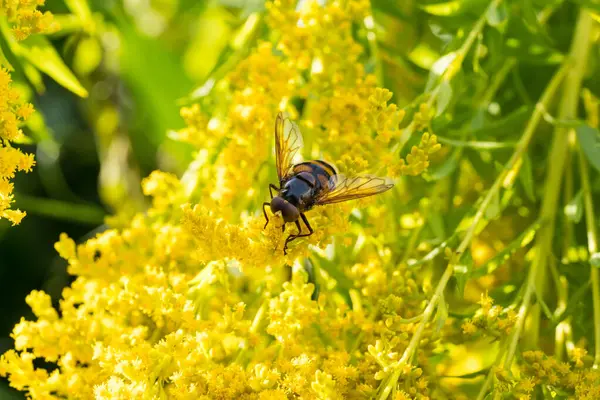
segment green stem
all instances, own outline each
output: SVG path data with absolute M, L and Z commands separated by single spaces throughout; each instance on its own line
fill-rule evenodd
M 588 249 L 591 256 L 598 252 L 598 236 L 589 177 L 589 167 L 581 148 L 579 150 L 579 161 L 581 177 L 581 181 L 584 199 L 588 244 Z M 593 298 L 594 332 L 595 353 L 593 366 L 596 370 L 600 365 L 600 292 L 599 269 L 591 265 L 591 271 L 590 269 Z
M 370 58 L 374 65 L 375 76 L 377 77 L 377 81 L 379 85 L 384 86 L 384 75 L 377 39 L 375 31 L 375 26 L 374 19 L 371 12 L 371 15 L 367 16 L 364 20 L 364 26 L 367 32 L 367 38 L 368 46 L 371 52 L 371 56 Z
M 480 35 L 486 23 L 488 11 L 502 3 L 503 0 L 492 0 L 491 2 L 482 15 L 478 19 L 461 46 L 456 52 L 456 58 L 452 62 L 438 84 L 430 91 L 427 103 L 429 110 L 433 106 L 441 90 L 442 84 L 451 80 L 456 72 L 459 71 L 466 56 L 470 50 L 478 35 Z M 399 142 L 395 150 L 400 153 L 412 134 L 415 128 L 412 121 L 403 131 L 399 139 Z M 450 72 L 447 71 L 451 68 Z
M 495 370 L 493 366 L 497 364 L 501 361 L 502 355 L 507 345 L 507 341 L 503 340 L 497 355 L 494 363 L 490 369 L 485 379 L 480 391 L 477 396 L 476 400 L 484 400 L 486 395 L 487 391 L 491 384 L 494 376 Z
M 556 261 L 551 260 L 549 267 L 555 284 L 557 301 L 557 306 L 553 316 L 555 321 L 567 310 L 568 293 L 568 282 L 566 278 L 560 274 L 556 266 Z M 574 192 L 572 167 L 573 145 L 575 142 L 575 133 L 572 129 L 569 134 L 567 153 L 565 163 L 563 200 L 565 204 L 571 201 Z M 565 330 L 570 322 L 570 318 L 558 323 L 555 329 L 554 351 L 554 355 L 557 360 L 562 361 L 564 357 L 565 343 Z M 570 247 L 574 240 L 574 224 L 569 218 L 563 218 L 563 224 L 562 228 L 563 234 L 563 238 L 561 246 L 561 251 L 563 259 L 568 253 Z
M 495 74 L 493 79 L 485 92 L 483 96 L 482 106 L 485 107 L 489 106 L 501 84 L 502 84 L 513 67 L 517 66 L 517 61 L 515 57 L 511 57 L 506 59 L 499 71 Z
M 542 112 L 536 108 L 527 126 L 523 135 L 517 144 L 516 150 L 481 202 L 465 235 L 457 249 L 458 259 L 449 263 L 440 280 L 436 289 L 423 314 L 422 319 L 399 363 L 405 363 L 412 359 L 420 341 L 426 325 L 434 312 L 449 280 L 453 273 L 454 266 L 460 259 L 470 244 L 479 223 L 483 218 L 488 207 L 492 200 L 499 192 L 502 187 L 510 187 L 518 173 L 524 155 L 538 124 L 542 118 Z M 566 62 L 556 73 L 544 92 L 540 102 L 546 106 L 551 100 L 567 70 Z M 378 399 L 386 399 L 400 376 L 401 369 L 397 368 L 387 381 Z
M 103 209 L 97 206 L 83 204 L 71 203 L 53 199 L 48 199 L 33 197 L 20 193 L 15 196 L 15 206 L 29 213 L 82 223 L 84 224 L 97 225 L 103 224 L 106 213 Z
M 386 399 L 394 388 L 402 372 L 401 366 L 409 362 L 417 348 L 425 328 L 426 324 L 431 317 L 437 306 L 438 301 L 442 296 L 446 285 L 453 273 L 453 265 L 449 264 L 439 282 L 435 292 L 422 315 L 421 322 L 417 328 L 407 348 L 399 361 L 397 366 L 394 371 L 387 380 L 385 385 L 382 391 L 378 397 L 378 400 L 382 400 Z
M 548 257 L 551 252 L 559 194 L 564 168 L 568 138 L 567 131 L 563 128 L 557 126 L 548 160 L 548 171 L 540 215 L 540 219 L 546 222 L 536 238 L 536 248 L 535 257 L 530 268 L 527 280 L 527 285 L 514 329 L 511 333 L 509 346 L 504 362 L 504 368 L 509 369 L 513 360 L 534 291 L 543 294 Z M 585 67 L 589 48 L 589 41 L 592 21 L 589 13 L 581 9 L 572 44 L 570 55 L 565 61 L 561 69 L 564 73 L 566 65 L 570 66 L 563 87 L 563 92 L 559 109 L 559 118 L 574 118 L 577 112 L 578 96 Z M 541 312 L 540 307 L 535 307 L 532 313 L 532 326 L 538 326 Z M 538 331 L 533 335 L 527 335 L 532 339 L 528 346 L 537 347 Z M 542 103 L 542 107 L 536 107 L 536 112 L 541 117 L 542 112 L 538 109 L 546 109 L 548 105 Z

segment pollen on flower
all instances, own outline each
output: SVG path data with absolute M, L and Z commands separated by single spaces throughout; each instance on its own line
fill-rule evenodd
M 45 0 L 10 0 L 0 2 L 0 14 L 6 15 L 12 26 L 13 34 L 17 40 L 23 40 L 32 34 L 43 33 L 50 33 L 59 28 L 50 12 L 41 12 L 36 8 L 45 4 Z
M 0 68 L 0 118 L 1 122 L 0 127 L 0 217 L 8 220 L 14 225 L 19 225 L 26 212 L 10 209 L 14 198 L 12 193 L 14 185 L 9 180 L 15 177 L 17 171 L 30 172 L 35 163 L 33 154 L 24 153 L 11 145 L 11 142 L 19 139 L 24 135 L 19 127 L 30 115 L 33 110 L 31 104 L 20 101 L 19 93 L 12 87 L 10 75 L 6 69 Z
M 415 366 L 399 362 L 417 325 L 428 296 L 405 261 L 395 260 L 386 242 L 393 219 L 383 207 L 360 201 L 316 207 L 305 213 L 315 233 L 290 242 L 286 254 L 282 251 L 287 238 L 307 231 L 292 224 L 283 225 L 282 214 L 259 206 L 269 200 L 269 183 L 279 184 L 275 165 L 274 128 L 277 111 L 287 111 L 307 140 L 301 154 L 306 158 L 323 157 L 345 175 L 369 173 L 396 178 L 404 173 L 396 145 L 401 139 L 405 111 L 396 106 L 392 92 L 377 85 L 377 78 L 364 68 L 365 48 L 356 31 L 367 21 L 371 30 L 374 26 L 369 0 L 307 1 L 297 8 L 294 0 L 267 1 L 265 19 L 270 41 L 260 41 L 214 85 L 222 101 L 217 106 L 202 102 L 180 109 L 185 128 L 169 134 L 172 138 L 190 143 L 199 151 L 183 177 L 157 170 L 142 181 L 142 192 L 150 198 L 149 208 L 79 244 L 63 233 L 54 247 L 75 279 L 56 303 L 44 292 L 34 291 L 26 298 L 34 317 L 20 321 L 13 330 L 15 347 L 0 358 L 0 375 L 7 376 L 14 388 L 27 391 L 32 398 L 56 398 L 283 399 L 294 397 L 306 399 L 368 398 L 376 395 L 379 384 L 398 368 L 401 373 L 399 384 L 410 398 L 427 399 L 440 382 Z M 10 89 L 10 76 L 5 72 L 0 73 L 0 90 L 4 99 L 0 172 L 0 205 L 9 215 L 13 187 L 8 178 L 33 167 L 33 158 L 18 151 L 8 143 L 23 134 L 18 127 L 34 110 Z M 423 133 L 416 153 L 407 164 L 415 174 L 425 172 L 430 155 L 439 148 L 435 135 Z M 21 38 L 50 24 L 33 11 L 15 31 Z M 436 349 L 438 334 L 433 326 L 427 325 L 417 358 Z M 52 371 L 33 362 L 40 358 L 57 366 Z M 40 1 L 22 3 L 32 10 Z M 421 223 L 403 229 L 420 229 Z

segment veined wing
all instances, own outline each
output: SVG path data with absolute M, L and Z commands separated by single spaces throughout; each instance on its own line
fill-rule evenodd
M 288 174 L 296 161 L 294 160 L 297 156 L 299 157 L 303 142 L 301 133 L 297 125 L 291 121 L 287 113 L 279 112 L 276 119 L 275 131 L 276 166 L 280 184 Z
M 390 189 L 394 186 L 389 179 L 385 178 L 365 175 L 365 176 L 346 177 L 342 175 L 334 175 L 329 182 L 329 189 L 324 191 L 316 200 L 315 205 L 322 205 L 341 202 L 375 195 L 386 191 Z

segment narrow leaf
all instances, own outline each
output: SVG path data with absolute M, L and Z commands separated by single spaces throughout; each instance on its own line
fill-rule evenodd
M 520 181 L 523 186 L 525 193 L 530 201 L 534 202 L 536 200 L 535 193 L 535 186 L 533 178 L 532 165 L 529 155 L 525 153 L 523 158 L 523 162 L 519 176 Z
M 458 296 L 462 299 L 464 296 L 464 292 L 466 284 L 468 280 L 471 276 L 471 272 L 473 267 L 473 260 L 470 252 L 466 252 L 463 257 L 461 262 L 454 266 L 454 277 L 456 281 L 456 291 Z
M 436 321 L 435 326 L 435 333 L 439 333 L 445 324 L 446 321 L 448 317 L 448 308 L 443 295 L 440 298 L 438 305 L 435 321 Z
M 597 252 L 592 254 L 591 253 L 589 261 L 591 266 L 595 268 L 600 268 L 600 252 Z
M 564 213 L 569 221 L 576 224 L 579 223 L 583 215 L 583 192 L 580 190 L 569 202 L 564 208 Z
M 536 221 L 520 235 L 503 249 L 483 265 L 472 272 L 471 277 L 473 278 L 477 278 L 491 273 L 506 262 L 515 252 L 531 243 L 541 225 L 542 224 Z
M 486 15 L 486 18 L 489 25 L 494 27 L 502 31 L 507 22 L 508 18 L 508 11 L 505 2 L 501 2 L 493 7 L 488 8 Z
M 72 13 L 79 17 L 84 23 L 90 23 L 92 20 L 92 13 L 86 0 L 64 0 L 66 5 Z
M 585 124 L 581 124 L 576 130 L 579 143 L 591 166 L 600 172 L 600 131 Z
M 460 0 L 455 0 L 447 2 L 432 4 L 422 5 L 421 9 L 425 11 L 426 13 L 437 16 L 449 16 L 458 14 L 461 10 L 463 8 Z
M 447 144 L 456 147 L 464 147 L 482 150 L 497 150 L 514 148 L 516 144 L 515 142 L 503 142 L 481 141 L 468 141 L 456 140 L 436 135 L 439 142 L 443 144 Z
M 15 53 L 23 57 L 40 70 L 52 78 L 61 85 L 81 97 L 88 97 L 87 91 L 64 62 L 59 55 L 48 39 L 41 35 L 33 35 L 16 44 L 14 49 Z
M 444 112 L 450 103 L 452 99 L 453 94 L 453 90 L 450 82 L 446 80 L 443 80 L 440 85 L 440 89 L 438 94 L 437 101 L 435 116 L 438 116 Z
M 455 171 L 458 166 L 462 153 L 462 149 L 457 148 L 443 163 L 435 168 L 430 174 L 430 178 L 435 181 L 443 179 L 451 174 Z

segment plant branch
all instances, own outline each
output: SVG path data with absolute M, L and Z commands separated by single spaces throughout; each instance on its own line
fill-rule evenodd
M 499 192 L 502 187 L 508 188 L 513 184 L 522 164 L 522 159 L 539 123 L 542 119 L 542 112 L 536 107 L 531 117 L 520 140 L 517 144 L 515 151 L 504 168 L 482 200 L 464 237 L 456 250 L 457 258 L 454 262 L 449 263 L 440 280 L 437 287 L 424 312 L 423 317 L 409 344 L 400 360 L 400 364 L 409 362 L 417 349 L 426 325 L 434 312 L 456 265 L 470 244 L 479 223 L 483 218 L 488 207 L 492 200 Z M 554 76 L 545 90 L 540 100 L 541 104 L 548 105 L 553 97 L 567 71 L 567 63 L 564 63 Z M 400 376 L 402 368 L 398 367 L 387 381 L 379 399 L 386 399 Z
M 510 337 L 510 342 L 504 363 L 504 368 L 509 369 L 515 354 L 517 346 L 531 303 L 532 295 L 536 291 L 542 295 L 544 287 L 546 267 L 549 255 L 551 254 L 559 192 L 563 175 L 568 137 L 566 129 L 558 126 L 555 130 L 554 138 L 548 159 L 548 171 L 541 209 L 540 219 L 546 221 L 536 239 L 536 248 L 535 257 L 530 268 L 527 280 L 527 284 L 515 326 Z M 589 48 L 589 40 L 592 20 L 588 12 L 581 9 L 569 56 L 563 63 L 560 71 L 564 74 L 569 66 L 563 89 L 559 111 L 559 117 L 565 119 L 575 117 L 577 112 L 578 96 L 585 67 Z M 532 326 L 539 326 L 540 308 L 536 306 Z M 531 346 L 536 346 L 538 337 L 537 332 L 533 337 Z M 536 107 L 535 113 L 542 117 L 540 107 Z M 547 104 L 542 103 L 543 108 L 546 109 Z
M 106 213 L 102 208 L 93 205 L 72 203 L 53 199 L 46 199 L 28 196 L 20 192 L 16 197 L 15 204 L 18 208 L 21 208 L 27 212 L 34 214 L 91 225 L 99 225 L 103 223 Z
M 589 176 L 589 166 L 581 148 L 579 150 L 579 163 L 580 169 L 585 211 L 588 243 L 588 248 L 590 256 L 598 253 L 598 235 L 591 191 Z M 593 303 L 595 353 L 593 366 L 595 369 L 600 367 L 600 289 L 599 270 L 597 267 L 591 266 L 590 276 L 592 285 Z

